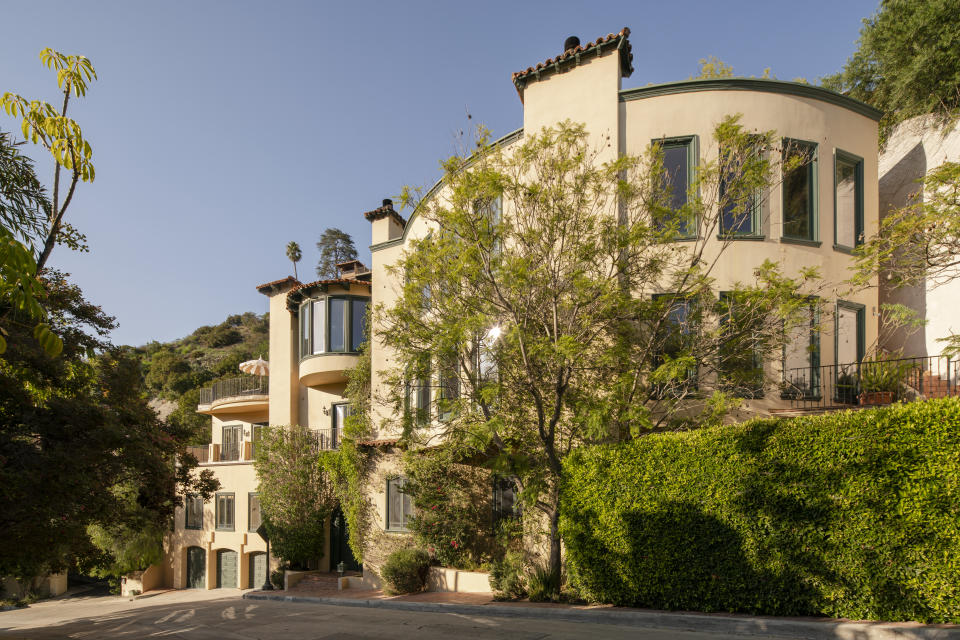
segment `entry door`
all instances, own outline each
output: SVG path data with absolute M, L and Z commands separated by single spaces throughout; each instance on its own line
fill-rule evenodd
M 349 545 L 349 537 L 346 519 L 338 507 L 331 516 L 331 570 L 336 572 L 338 563 L 343 562 L 346 571 L 359 571 L 361 567 L 355 558 Z
M 189 547 L 187 550 L 187 587 L 193 589 L 202 589 L 206 587 L 205 580 L 205 572 L 206 566 L 205 549 L 198 547 Z
M 249 581 L 248 588 L 260 589 L 265 584 L 267 575 L 267 569 L 266 554 L 262 552 L 257 552 L 250 555 L 249 572 Z
M 237 588 L 238 566 L 238 558 L 236 552 L 228 550 L 222 550 L 217 552 L 217 563 L 218 567 L 217 580 L 217 588 Z

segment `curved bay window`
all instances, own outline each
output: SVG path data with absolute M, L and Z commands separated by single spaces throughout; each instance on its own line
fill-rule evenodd
M 369 299 L 352 296 L 326 296 L 326 297 L 307 300 L 300 305 L 299 313 L 300 323 L 300 357 L 329 353 L 357 353 L 366 339 L 366 316 Z

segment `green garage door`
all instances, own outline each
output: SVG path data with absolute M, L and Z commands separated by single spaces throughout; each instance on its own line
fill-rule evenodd
M 250 554 L 249 573 L 249 581 L 248 588 L 259 589 L 263 586 L 266 581 L 267 573 L 267 567 L 266 554 L 262 552 L 258 552 Z
M 206 587 L 205 580 L 206 558 L 205 551 L 202 547 L 189 547 L 187 550 L 187 587 L 193 589 L 203 589 Z
M 225 550 L 217 551 L 217 588 L 237 588 L 238 566 L 238 559 L 236 551 Z

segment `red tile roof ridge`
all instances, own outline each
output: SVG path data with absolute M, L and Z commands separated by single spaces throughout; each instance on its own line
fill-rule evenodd
M 287 276 L 287 277 L 259 285 L 256 288 L 258 291 L 272 287 L 289 282 L 295 283 L 299 285 L 301 283 L 297 279 L 292 276 Z
M 370 287 L 372 284 L 370 281 L 351 278 L 335 278 L 333 279 L 324 279 L 300 284 L 292 289 L 287 293 L 293 293 L 300 290 L 323 284 L 358 284 Z
M 368 211 L 363 214 L 368 221 L 373 221 L 386 216 L 391 216 L 396 220 L 401 227 L 405 227 L 407 220 L 402 217 L 393 207 L 392 204 L 382 206 L 370 211 Z
M 542 70 L 583 53 L 609 42 L 622 38 L 626 40 L 631 33 L 629 27 L 624 27 L 620 32 L 607 34 L 598 38 L 592 42 L 569 49 L 558 55 L 536 65 L 512 74 L 511 78 L 515 84 L 520 79 L 532 73 Z M 628 40 L 625 45 L 625 51 L 620 55 L 626 55 L 626 65 L 621 60 L 621 66 L 624 70 L 624 76 L 628 77 L 633 71 L 632 62 L 633 57 Z M 518 93 L 521 87 L 517 86 Z

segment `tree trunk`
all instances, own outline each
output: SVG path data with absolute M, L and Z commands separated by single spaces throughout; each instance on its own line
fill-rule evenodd
M 559 595 L 561 587 L 561 574 L 562 570 L 561 555 L 561 540 L 559 532 L 559 496 L 557 496 L 556 506 L 553 512 L 550 516 L 550 550 L 549 565 L 550 571 L 556 591 L 554 595 Z

